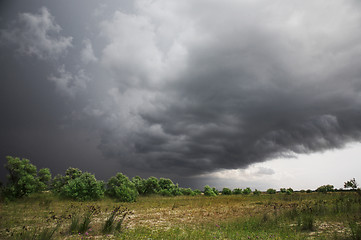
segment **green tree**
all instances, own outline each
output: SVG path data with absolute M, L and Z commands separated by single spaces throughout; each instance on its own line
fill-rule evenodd
M 210 186 L 206 185 L 204 188 L 204 195 L 207 196 L 216 196 L 217 195 Z
M 159 182 L 157 178 L 155 177 L 150 177 L 145 181 L 144 188 L 145 188 L 144 193 L 147 194 L 157 194 L 161 189 L 159 185 Z
M 253 191 L 248 187 L 241 192 L 245 195 L 248 195 Z
M 354 190 L 356 190 L 358 186 L 357 182 L 356 182 L 355 178 L 354 178 L 350 180 L 345 182 L 344 184 L 344 188 L 350 188 Z
M 110 178 L 107 184 L 107 189 L 106 193 L 110 196 L 117 199 L 122 202 L 135 202 L 138 195 L 138 192 L 135 185 L 132 181 L 129 180 L 129 178 L 121 173 L 117 173 L 116 176 Z
M 222 193 L 222 195 L 231 195 L 232 193 L 232 191 L 228 188 L 223 188 Z
M 83 172 L 80 176 L 73 179 L 71 179 L 61 188 L 60 193 L 62 196 L 73 199 L 83 201 L 92 200 L 96 200 L 102 198 L 104 195 L 105 190 L 104 187 L 104 183 L 101 181 L 97 181 L 94 175 L 87 172 Z
M 51 180 L 51 173 L 49 168 L 43 168 L 39 170 L 38 175 L 38 176 L 40 183 L 41 186 L 39 187 L 43 190 L 45 190 L 49 188 Z
M 276 194 L 276 190 L 271 188 L 269 188 L 269 190 L 268 188 L 266 192 L 269 194 Z
M 259 190 L 255 189 L 253 192 L 254 195 L 260 195 L 261 192 Z
M 145 181 L 147 180 L 140 178 L 142 177 L 136 176 L 132 178 L 132 182 L 134 183 L 137 190 L 140 195 L 144 195 L 145 193 Z
M 242 193 L 242 189 L 238 188 L 234 188 L 236 189 L 233 189 L 232 193 L 235 195 L 243 194 Z
M 334 190 L 334 186 L 332 185 L 325 185 L 318 187 L 316 190 L 316 192 L 322 193 L 333 192 Z
M 7 176 L 8 180 L 8 184 L 5 189 L 5 195 L 10 198 L 20 198 L 27 195 L 31 193 L 37 192 L 41 190 L 41 185 L 39 179 L 37 175 L 37 168 L 27 159 L 21 159 L 17 157 L 6 156 L 7 162 L 5 166 L 9 173 Z

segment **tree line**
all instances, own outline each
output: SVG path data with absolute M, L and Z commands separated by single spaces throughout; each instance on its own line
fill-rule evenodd
M 38 171 L 36 166 L 31 163 L 28 159 L 21 159 L 17 157 L 7 156 L 7 162 L 5 166 L 9 173 L 7 177 L 8 181 L 6 186 L 1 186 L 1 197 L 11 200 L 21 198 L 33 193 L 49 190 L 62 197 L 82 201 L 102 199 L 105 195 L 123 202 L 134 202 L 139 195 L 145 195 L 158 194 L 164 196 L 175 196 L 186 195 L 193 196 L 203 194 L 206 196 L 215 196 L 220 194 L 227 195 L 238 195 L 240 194 L 247 195 L 251 194 L 258 195 L 262 192 L 256 189 L 253 191 L 249 188 L 242 189 L 236 188 L 232 190 L 228 188 L 224 188 L 220 191 L 207 185 L 205 186 L 203 192 L 197 189 L 193 190 L 190 188 L 182 188 L 175 184 L 169 178 L 162 178 L 150 177 L 146 179 L 136 176 L 130 179 L 122 173 L 118 173 L 106 182 L 97 180 L 94 175 L 88 172 L 84 172 L 77 168 L 70 167 L 65 171 L 64 175 L 57 174 L 53 179 L 49 168 L 43 168 Z M 332 185 L 324 185 L 315 190 L 318 192 L 327 193 L 335 190 Z M 356 190 L 358 186 L 355 179 L 345 182 L 344 187 Z M 281 188 L 280 192 L 286 194 L 293 194 L 293 188 Z M 270 188 L 265 193 L 274 194 L 277 192 L 275 189 Z M 303 192 L 312 192 L 310 189 Z

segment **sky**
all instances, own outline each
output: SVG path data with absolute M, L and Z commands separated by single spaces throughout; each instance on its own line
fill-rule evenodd
M 360 179 L 361 127 L 361 2 L 357 0 L 316 0 L 312 1 L 290 0 L 182 0 L 112 0 L 100 2 L 93 0 L 69 1 L 21 0 L 1 0 L 0 6 L 0 157 L 5 164 L 7 155 L 27 158 L 39 168 L 48 167 L 53 174 L 63 174 L 68 167 L 76 167 L 95 174 L 98 179 L 106 180 L 120 171 L 130 177 L 138 175 L 144 178 L 151 176 L 170 178 L 184 187 L 201 188 L 207 184 L 217 187 L 243 188 L 248 187 L 260 189 L 290 187 L 297 189 L 314 189 L 327 183 L 341 189 L 344 182 L 352 178 Z M 0 171 L 4 182 L 6 171 L 2 167 Z

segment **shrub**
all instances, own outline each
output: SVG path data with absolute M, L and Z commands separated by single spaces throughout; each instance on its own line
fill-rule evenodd
M 241 192 L 245 195 L 249 195 L 252 191 L 249 187 L 245 189 Z
M 280 188 L 280 192 L 282 193 L 286 193 L 286 188 Z
M 140 195 L 144 195 L 145 193 L 145 181 L 147 180 L 140 178 L 142 177 L 136 176 L 132 178 L 132 182 L 133 182 L 137 190 Z
M 158 179 L 154 177 L 149 177 L 144 183 L 144 194 L 157 194 L 161 189 L 159 185 Z
M 202 193 L 199 189 L 195 189 L 194 191 L 193 189 L 193 195 L 200 195 Z
M 159 191 L 159 194 L 163 196 L 172 196 L 172 194 L 169 190 L 165 189 L 163 189 Z
M 321 193 L 333 192 L 334 190 L 334 186 L 332 185 L 324 185 L 319 187 L 315 190 L 318 192 Z
M 96 200 L 102 198 L 104 195 L 104 183 L 101 181 L 97 181 L 94 175 L 86 172 L 80 175 L 80 176 L 70 180 L 61 188 L 60 193 L 62 196 L 73 199 L 82 201 L 89 200 Z
M 215 188 L 213 186 L 212 191 L 217 195 L 219 195 L 219 191 Z
M 238 188 L 236 188 L 231 192 L 235 195 L 243 194 L 242 193 L 242 189 Z
M 254 195 L 260 195 L 261 192 L 259 190 L 255 189 L 253 192 Z
M 196 195 L 192 189 L 188 188 L 180 188 L 180 190 L 183 195 L 192 196 Z
M 49 168 L 43 168 L 39 170 L 38 175 L 39 180 L 40 184 L 40 188 L 41 190 L 45 190 L 49 188 L 51 179 L 51 175 L 50 170 Z
M 217 195 L 210 186 L 206 185 L 204 188 L 204 195 L 207 196 L 216 196 Z
M 106 193 L 111 197 L 115 198 L 120 201 L 123 202 L 135 202 L 138 195 L 138 192 L 134 183 L 129 180 L 126 176 L 121 173 L 117 173 L 114 177 L 110 178 L 107 184 L 107 188 Z
M 40 191 L 44 186 L 40 180 L 37 174 L 37 169 L 28 159 L 24 159 L 20 160 L 20 158 L 16 157 L 7 156 L 7 162 L 4 167 L 9 171 L 8 177 L 8 185 L 4 189 L 4 195 L 9 198 L 20 198 L 28 195 L 32 193 Z
M 232 193 L 232 191 L 228 188 L 223 188 L 222 193 L 224 195 L 231 195 Z
M 276 194 L 276 190 L 271 188 L 269 188 L 269 190 L 268 188 L 266 192 L 269 194 Z

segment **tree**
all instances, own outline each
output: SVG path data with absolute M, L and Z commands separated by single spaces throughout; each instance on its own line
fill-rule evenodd
M 232 193 L 232 191 L 228 188 L 223 188 L 222 193 L 224 195 L 231 195 Z
M 280 188 L 280 192 L 282 193 L 286 193 L 286 188 Z
M 324 185 L 319 187 L 315 190 L 318 192 L 322 193 L 333 192 L 334 190 L 334 186 L 332 185 Z
M 206 185 L 204 188 L 204 195 L 207 196 L 216 196 L 217 195 L 212 189 L 210 186 Z
M 137 190 L 140 195 L 144 195 L 145 193 L 145 181 L 147 180 L 140 178 L 142 177 L 136 176 L 132 178 L 132 182 L 134 183 Z
M 122 202 L 135 202 L 138 195 L 138 192 L 134 183 L 129 180 L 129 178 L 121 173 L 117 173 L 116 176 L 110 178 L 107 184 L 107 189 L 106 193 L 110 196 L 117 199 Z
M 259 190 L 255 189 L 253 192 L 254 195 L 260 195 L 261 192 Z
M 149 177 L 145 182 L 144 186 L 145 190 L 144 189 L 144 194 L 157 194 L 161 189 L 159 185 L 158 179 L 154 177 Z
M 242 193 L 242 189 L 238 188 L 234 188 L 236 189 L 233 189 L 232 193 L 235 195 L 243 194 Z
M 269 190 L 268 188 L 266 192 L 269 194 L 276 194 L 276 190 L 271 188 L 269 188 Z
M 43 168 L 39 170 L 38 175 L 38 176 L 40 183 L 41 187 L 40 185 L 41 190 L 45 190 L 49 188 L 51 179 L 51 175 L 50 170 L 49 168 Z
M 350 180 L 345 182 L 344 184 L 344 188 L 352 188 L 352 190 L 356 190 L 358 186 L 357 182 L 356 182 L 355 178 L 354 178 Z
M 80 176 L 73 179 L 70 179 L 60 190 L 60 194 L 65 197 L 74 199 L 75 200 L 85 201 L 90 200 L 96 200 L 102 198 L 104 195 L 105 190 L 104 187 L 104 183 L 101 181 L 97 181 L 94 175 L 87 172 L 83 172 Z
M 244 189 L 242 193 L 245 195 L 249 195 L 252 191 L 248 186 L 246 189 Z
M 5 166 L 9 173 L 7 177 L 8 179 L 8 184 L 5 189 L 5 196 L 12 198 L 20 198 L 27 195 L 31 193 L 37 192 L 41 190 L 41 185 L 39 179 L 37 175 L 37 167 L 31 164 L 29 160 L 24 158 L 22 159 L 15 157 L 7 156 L 7 162 Z

